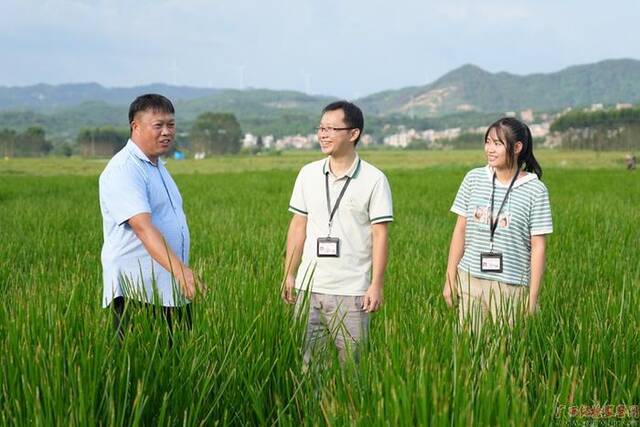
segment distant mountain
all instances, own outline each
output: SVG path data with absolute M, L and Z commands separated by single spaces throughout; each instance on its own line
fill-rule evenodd
M 114 105 L 128 105 L 136 96 L 146 93 L 161 93 L 175 100 L 190 100 L 213 95 L 221 91 L 217 89 L 197 88 L 182 86 L 174 86 L 162 84 L 155 84 L 126 88 L 107 88 L 95 83 L 87 83 L 85 84 L 71 84 L 53 85 L 43 84 L 21 87 L 0 87 L 0 110 L 30 110 L 48 112 L 67 107 L 76 106 L 85 102 L 100 101 Z
M 66 138 L 71 138 L 82 128 L 108 126 L 126 128 L 128 105 L 135 96 L 148 92 L 158 92 L 166 95 L 174 101 L 179 128 L 186 131 L 192 122 L 199 114 L 207 111 L 222 112 L 232 112 L 237 116 L 244 130 L 254 133 L 280 135 L 311 132 L 323 107 L 336 98 L 321 96 L 315 96 L 293 91 L 279 91 L 256 89 L 237 90 L 219 89 L 207 96 L 197 96 L 200 89 L 155 85 L 128 89 L 107 89 L 97 85 L 65 85 L 54 87 L 46 86 L 54 96 L 45 96 L 37 107 L 27 108 L 26 93 L 37 93 L 36 88 L 46 85 L 33 86 L 30 91 L 19 91 L 24 102 L 18 105 L 12 104 L 10 109 L 0 110 L 0 128 L 6 127 L 21 130 L 35 125 L 44 127 L 49 135 Z M 101 94 L 99 100 L 86 101 L 96 94 Z M 72 100 L 85 100 L 75 104 Z
M 465 65 L 443 76 L 429 85 L 381 92 L 356 100 L 366 114 L 368 131 L 382 130 L 387 123 L 396 122 L 420 127 L 463 126 L 486 122 L 486 117 L 529 108 L 539 111 L 550 111 L 596 103 L 613 104 L 619 102 L 640 103 L 640 60 L 622 59 L 570 67 L 555 73 L 520 76 L 503 72 L 491 73 L 473 65 Z M 311 132 L 323 107 L 337 97 L 310 95 L 294 91 L 255 89 L 242 90 L 203 88 L 157 84 L 127 88 L 107 88 L 95 83 L 86 84 L 40 85 L 24 87 L 0 87 L 0 128 L 8 127 L 20 130 L 32 125 L 44 126 L 48 135 L 72 139 L 80 128 L 106 126 L 127 127 L 127 111 L 129 103 L 138 95 L 151 92 L 163 93 L 175 102 L 179 127 L 186 130 L 198 114 L 207 111 L 232 112 L 236 115 L 245 131 L 265 135 L 282 135 Z
M 295 129 L 307 132 L 312 128 L 311 117 L 315 121 L 321 110 L 326 104 L 336 99 L 332 97 L 308 95 L 300 92 L 257 89 L 234 90 L 230 89 L 207 89 L 157 84 L 127 88 L 107 88 L 94 83 L 84 84 L 69 84 L 54 86 L 41 84 L 33 86 L 16 88 L 0 87 L 0 127 L 8 127 L 21 130 L 31 125 L 40 125 L 54 135 L 70 136 L 83 127 L 113 126 L 126 128 L 128 106 L 136 96 L 146 93 L 160 93 L 172 99 L 176 108 L 176 116 L 181 125 L 186 125 L 200 114 L 207 111 L 234 113 L 246 129 L 263 133 L 278 134 Z M 296 122 L 305 122 L 296 128 Z
M 186 101 L 178 102 L 176 107 L 186 119 L 190 119 L 205 111 L 219 111 L 232 112 L 240 117 L 267 118 L 281 115 L 285 112 L 296 114 L 310 114 L 317 115 L 326 104 L 336 99 L 334 97 L 310 95 L 294 91 L 281 91 L 261 89 L 252 89 L 238 90 L 224 89 L 212 96 Z
M 443 76 L 429 85 L 381 92 L 357 100 L 369 114 L 383 115 L 402 114 L 424 117 L 436 116 L 466 111 L 489 112 L 516 111 L 529 108 L 540 111 L 558 110 L 563 108 L 590 105 L 594 103 L 612 104 L 619 102 L 635 103 L 640 101 L 640 61 L 628 59 L 602 61 L 594 64 L 573 66 L 554 73 L 519 76 L 505 72 L 491 73 L 473 65 L 465 65 Z

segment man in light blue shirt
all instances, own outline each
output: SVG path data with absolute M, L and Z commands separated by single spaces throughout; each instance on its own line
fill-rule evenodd
M 131 136 L 125 147 L 110 160 L 99 179 L 99 194 L 103 223 L 104 243 L 101 256 L 104 282 L 103 307 L 113 306 L 114 324 L 121 339 L 124 335 L 123 316 L 127 302 L 132 301 L 160 306 L 168 324 L 171 344 L 172 322 L 172 313 L 176 312 L 178 319 L 182 318 L 182 306 L 185 306 L 187 326 L 191 324 L 191 315 L 188 303 L 194 297 L 196 282 L 193 272 L 188 266 L 190 242 L 188 228 L 179 189 L 159 158 L 171 149 L 175 135 L 174 107 L 168 99 L 160 95 L 148 94 L 137 97 L 130 106 L 129 113 Z

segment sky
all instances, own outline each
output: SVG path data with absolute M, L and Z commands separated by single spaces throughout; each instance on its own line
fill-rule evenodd
M 492 72 L 504 71 L 516 74 L 546 73 L 558 71 L 569 66 L 619 58 L 640 58 L 640 0 L 366 0 L 0 0 L 0 86 L 94 82 L 111 87 L 132 86 L 159 82 L 200 87 L 288 89 L 353 99 L 380 91 L 430 83 L 455 68 L 470 63 Z

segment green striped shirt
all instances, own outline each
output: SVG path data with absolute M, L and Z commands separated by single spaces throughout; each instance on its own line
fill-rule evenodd
M 467 173 L 459 189 L 452 207 L 451 211 L 466 218 L 465 242 L 464 255 L 458 267 L 475 277 L 503 282 L 508 284 L 528 286 L 530 277 L 531 236 L 550 234 L 553 230 L 549 198 L 546 186 L 532 172 L 517 179 L 501 211 L 494 237 L 494 252 L 503 254 L 503 273 L 489 273 L 480 271 L 480 254 L 490 250 L 490 237 L 489 214 L 491 203 L 493 169 L 487 166 L 474 169 Z M 496 180 L 494 203 L 494 215 L 497 213 L 508 187 Z

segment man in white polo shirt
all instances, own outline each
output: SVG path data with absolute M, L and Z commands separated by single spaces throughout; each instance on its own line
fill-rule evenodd
M 289 304 L 295 303 L 298 316 L 308 307 L 309 313 L 304 353 L 305 364 L 309 363 L 313 354 L 329 339 L 336 345 L 341 363 L 351 354 L 357 359 L 357 345 L 367 336 L 369 325 L 369 314 L 378 310 L 383 302 L 384 275 L 388 254 L 388 225 L 393 219 L 391 191 L 385 174 L 359 157 L 356 152 L 356 145 L 363 132 L 364 121 L 362 111 L 351 102 L 337 101 L 325 107 L 317 133 L 322 152 L 329 157 L 305 165 L 298 174 L 288 210 L 293 213 L 288 232 L 285 266 L 285 281 L 281 297 Z
M 114 314 L 114 325 L 120 338 L 124 336 L 125 307 L 129 304 L 160 306 L 169 328 L 169 347 L 172 342 L 172 318 L 174 314 L 180 320 L 184 317 L 188 328 L 191 323 L 191 314 L 188 302 L 194 297 L 196 281 L 188 265 L 190 242 L 189 232 L 179 190 L 160 158 L 171 149 L 175 135 L 174 107 L 168 98 L 155 94 L 147 94 L 134 99 L 129 110 L 131 136 L 125 147 L 110 160 L 99 179 L 99 193 L 103 224 L 104 243 L 101 256 L 104 282 L 103 307 L 111 306 Z

